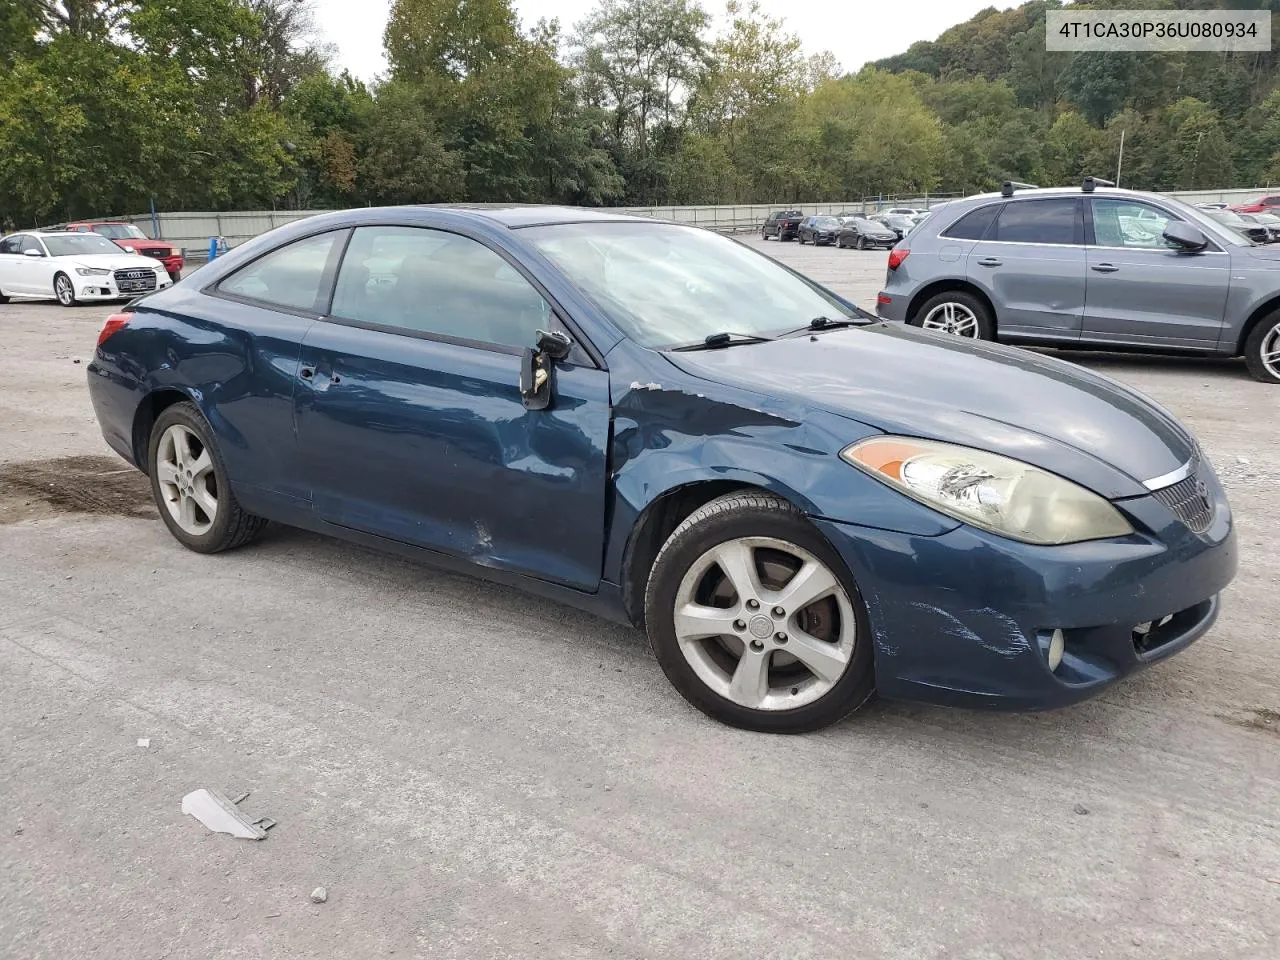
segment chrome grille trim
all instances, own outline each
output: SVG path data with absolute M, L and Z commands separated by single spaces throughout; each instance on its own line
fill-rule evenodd
M 1214 506 L 1208 495 L 1207 486 L 1196 476 L 1189 476 L 1177 482 L 1154 492 L 1154 497 L 1171 510 L 1185 526 L 1195 533 L 1202 534 L 1208 530 L 1214 518 Z

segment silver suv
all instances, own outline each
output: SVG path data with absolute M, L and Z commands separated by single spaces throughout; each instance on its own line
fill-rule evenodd
M 886 286 L 876 300 L 880 316 L 965 337 L 1050 346 L 1132 349 L 1246 357 L 1250 375 L 1263 382 L 1280 383 L 1280 245 L 1260 247 L 1187 204 L 1155 194 L 1108 188 L 1088 177 L 1083 187 L 1042 189 L 1007 182 L 1000 193 L 979 195 L 941 205 L 890 252 Z

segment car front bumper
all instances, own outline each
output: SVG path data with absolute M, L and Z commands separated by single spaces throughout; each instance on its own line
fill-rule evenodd
M 171 286 L 174 280 L 164 271 L 157 271 L 157 285 L 151 290 L 134 290 L 120 291 L 113 275 L 84 277 L 77 275 L 72 279 L 77 299 L 85 302 L 98 301 L 106 302 L 132 299 L 141 295 Z
M 1049 547 L 1022 544 L 964 525 L 938 537 L 915 536 L 821 520 L 815 521 L 847 563 L 864 597 L 871 626 L 878 689 L 885 698 L 1004 710 L 1035 710 L 1065 706 L 1095 695 L 1123 677 L 1184 649 L 1210 629 L 1220 611 L 1220 595 L 1236 574 L 1238 555 L 1229 507 L 1217 481 L 1206 471 L 1216 518 L 1205 534 L 1194 534 L 1152 495 L 1117 503 L 1139 533 L 1123 538 Z M 1064 631 L 1065 651 L 1060 667 L 1051 672 L 1046 655 L 1054 629 Z

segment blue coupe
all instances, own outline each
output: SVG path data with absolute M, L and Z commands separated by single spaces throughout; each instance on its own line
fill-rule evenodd
M 871 696 L 1015 710 L 1069 705 L 1188 645 L 1210 628 L 1238 564 L 1232 520 L 1222 488 L 1194 439 L 1171 414 L 1114 381 L 1049 357 L 879 321 L 797 273 L 733 240 L 696 228 L 559 207 L 404 207 L 317 215 L 261 236 L 106 321 L 87 378 L 106 441 L 149 476 L 162 521 L 183 545 L 208 554 L 250 542 L 272 520 L 451 565 L 644 628 L 666 675 L 685 698 L 716 719 L 754 730 L 810 731 L 843 717 Z

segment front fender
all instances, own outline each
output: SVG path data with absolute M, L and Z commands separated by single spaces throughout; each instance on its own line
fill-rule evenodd
M 811 516 L 921 536 L 937 536 L 956 528 L 958 523 L 897 492 L 843 462 L 838 452 L 850 443 L 878 432 L 865 425 L 841 416 L 695 379 L 668 366 L 662 382 L 633 380 L 614 401 L 614 426 L 611 452 L 610 530 L 606 551 L 605 578 L 616 583 L 621 575 L 626 546 L 646 510 L 663 496 L 693 484 L 712 483 L 759 487 L 787 500 Z

